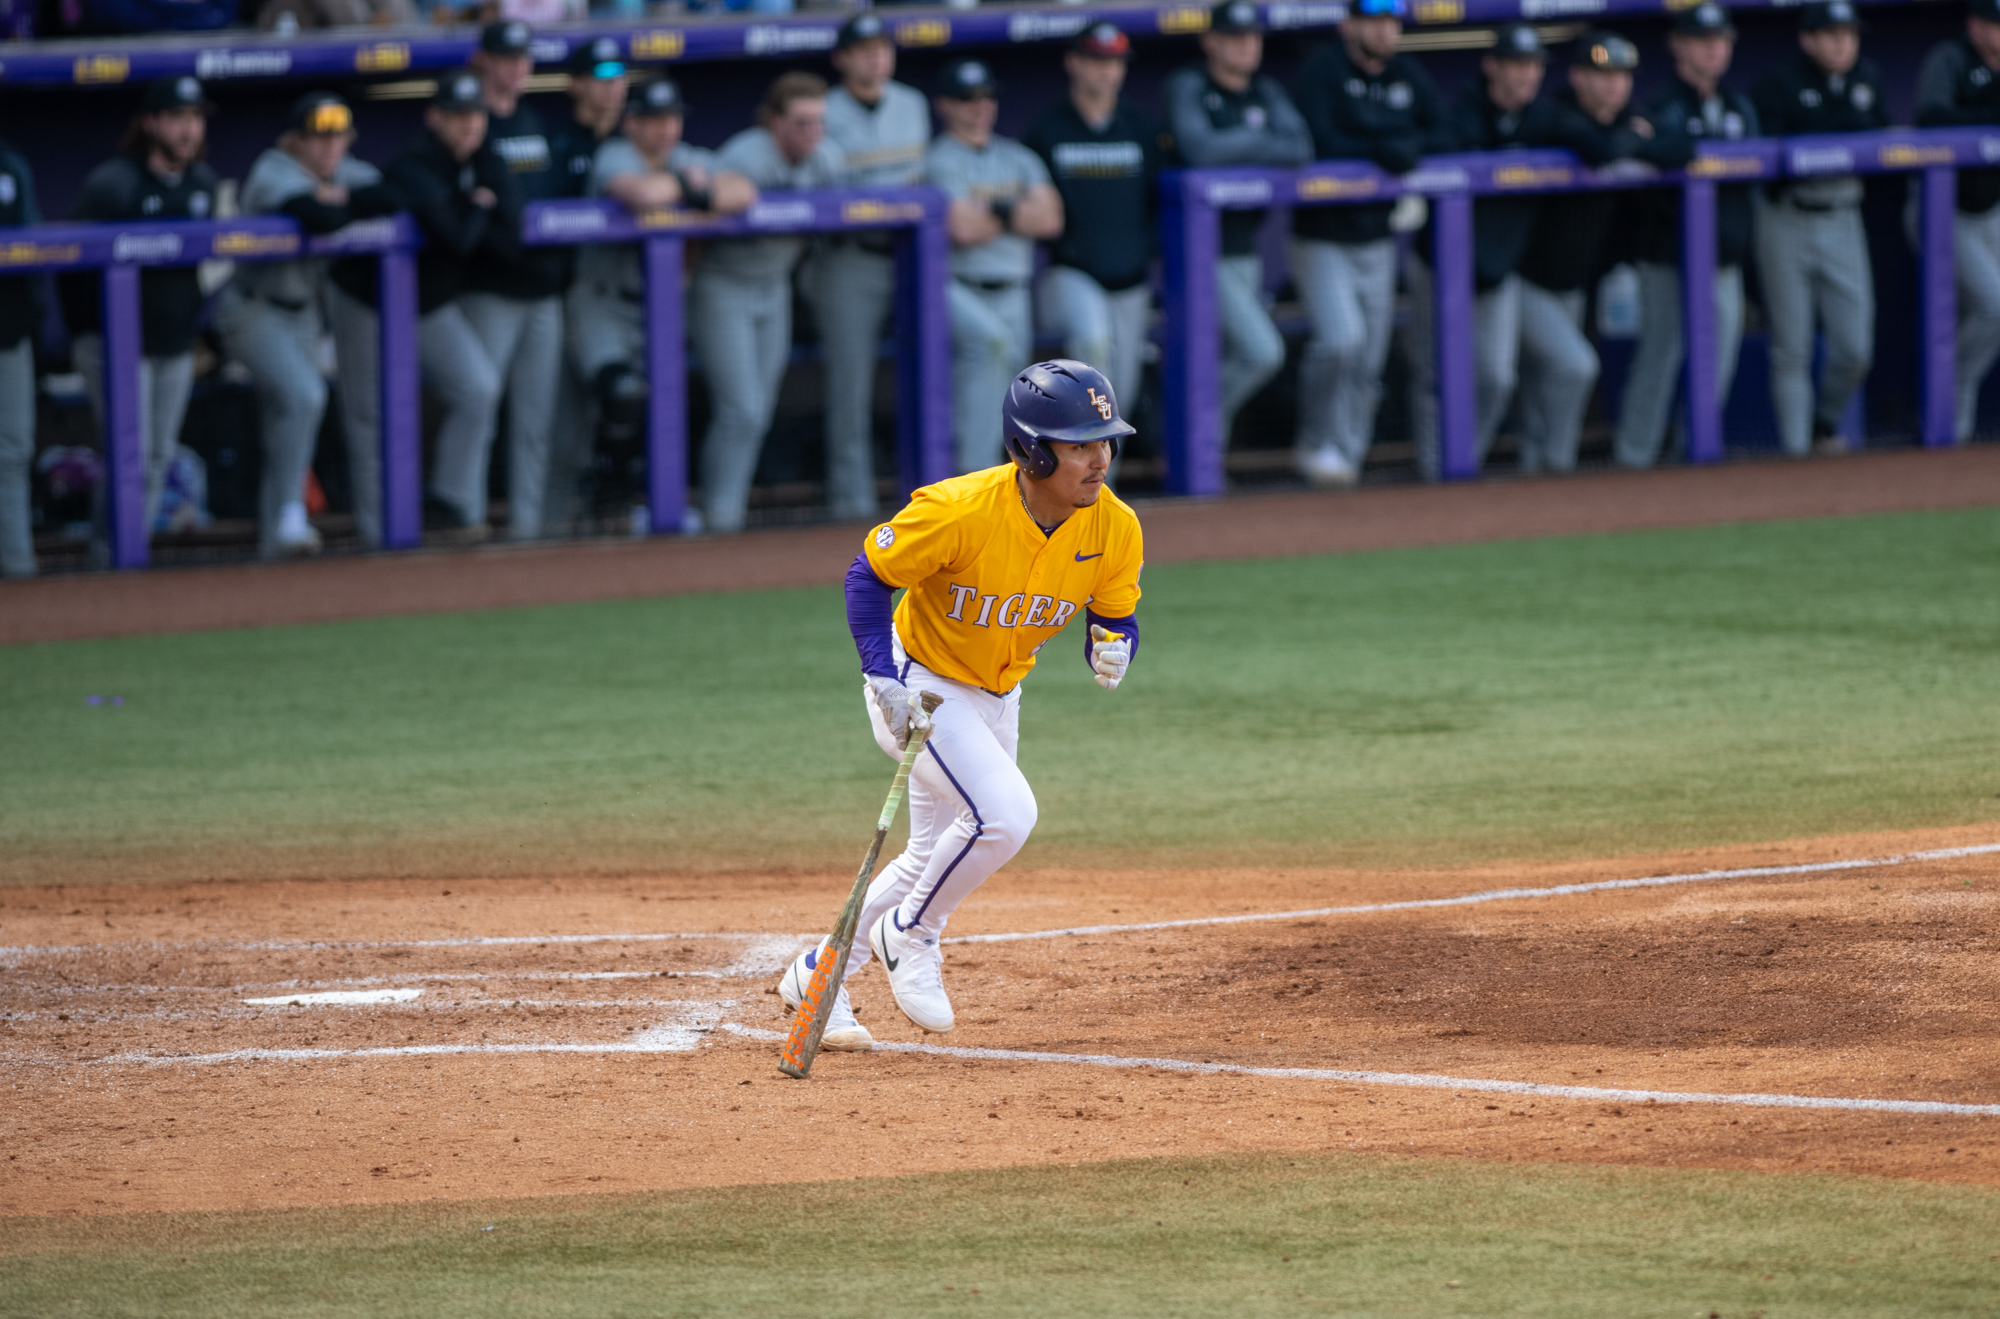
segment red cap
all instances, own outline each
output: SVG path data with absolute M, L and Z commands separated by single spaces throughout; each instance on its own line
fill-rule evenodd
M 1078 34 L 1072 47 L 1075 52 L 1091 58 L 1107 59 L 1126 58 L 1130 51 L 1130 40 L 1127 34 L 1111 23 L 1099 22 L 1091 25 Z

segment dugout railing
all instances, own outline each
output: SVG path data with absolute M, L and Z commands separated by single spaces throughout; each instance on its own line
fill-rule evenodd
M 1222 210 L 1347 205 L 1421 195 L 1431 207 L 1441 475 L 1449 481 L 1478 475 L 1473 334 L 1472 207 L 1479 196 L 1674 187 L 1683 193 L 1683 389 L 1689 461 L 1708 464 L 1723 458 L 1722 405 L 1716 379 L 1716 189 L 1720 184 L 1760 182 L 1785 177 L 1915 172 L 1918 176 L 1920 435 L 1927 447 L 1952 444 L 1956 317 L 1952 220 L 1958 168 L 2000 164 L 2000 128 L 1916 130 L 1705 144 L 1685 170 L 1640 172 L 1628 165 L 1590 170 L 1565 150 L 1535 150 L 1431 157 L 1400 177 L 1365 162 L 1323 161 L 1292 171 L 1244 168 L 1174 170 L 1162 175 L 1164 486 L 1174 494 L 1215 497 L 1224 491 L 1224 441 L 1220 421 L 1220 339 L 1215 283 Z

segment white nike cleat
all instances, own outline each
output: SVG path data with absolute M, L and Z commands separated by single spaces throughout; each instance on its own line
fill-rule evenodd
M 1326 446 L 1302 452 L 1298 458 L 1298 465 L 1302 475 L 1314 486 L 1332 488 L 1350 488 L 1358 481 L 1359 473 L 1351 462 L 1336 448 Z
M 870 1051 L 873 1045 L 873 1035 L 857 1021 L 844 983 L 839 989 L 821 1039 L 821 1049 L 833 1051 Z M 796 958 L 782 978 L 779 987 L 780 995 L 788 1010 L 798 1010 L 817 964 L 817 957 L 824 952 L 824 944 Z
M 898 1006 L 912 1023 L 928 1032 L 948 1033 L 955 1024 L 954 1013 L 941 981 L 941 952 L 936 937 L 917 929 L 905 930 L 898 924 L 894 907 L 880 918 L 870 933 L 870 946 L 886 971 Z
M 322 547 L 322 540 L 318 531 L 310 525 L 303 503 L 295 501 L 282 505 L 274 537 L 277 554 L 288 556 L 305 556 L 319 553 Z

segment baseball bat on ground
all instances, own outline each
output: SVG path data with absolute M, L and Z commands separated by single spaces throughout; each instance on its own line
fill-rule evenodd
M 848 898 L 824 947 L 833 951 L 833 958 L 821 955 L 796 1012 L 781 1054 L 779 1070 L 790 1077 L 807 1080 L 844 975 L 861 911 L 886 834 L 899 809 L 914 764 L 929 734 L 928 727 L 911 731 L 871 843 Z M 935 693 L 923 692 L 918 699 L 927 717 L 937 709 L 943 698 Z

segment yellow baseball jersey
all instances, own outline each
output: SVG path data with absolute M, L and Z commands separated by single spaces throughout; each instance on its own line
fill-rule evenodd
M 1077 510 L 1046 537 L 1023 505 L 1012 463 L 949 479 L 917 490 L 906 508 L 868 535 L 864 554 L 877 577 L 889 586 L 909 588 L 894 613 L 897 636 L 910 657 L 939 675 L 1000 693 L 1012 689 L 1034 666 L 1038 650 L 1087 605 L 1103 618 L 1132 616 L 1139 600 L 1144 543 L 1137 514 L 1106 487 L 1092 506 Z

